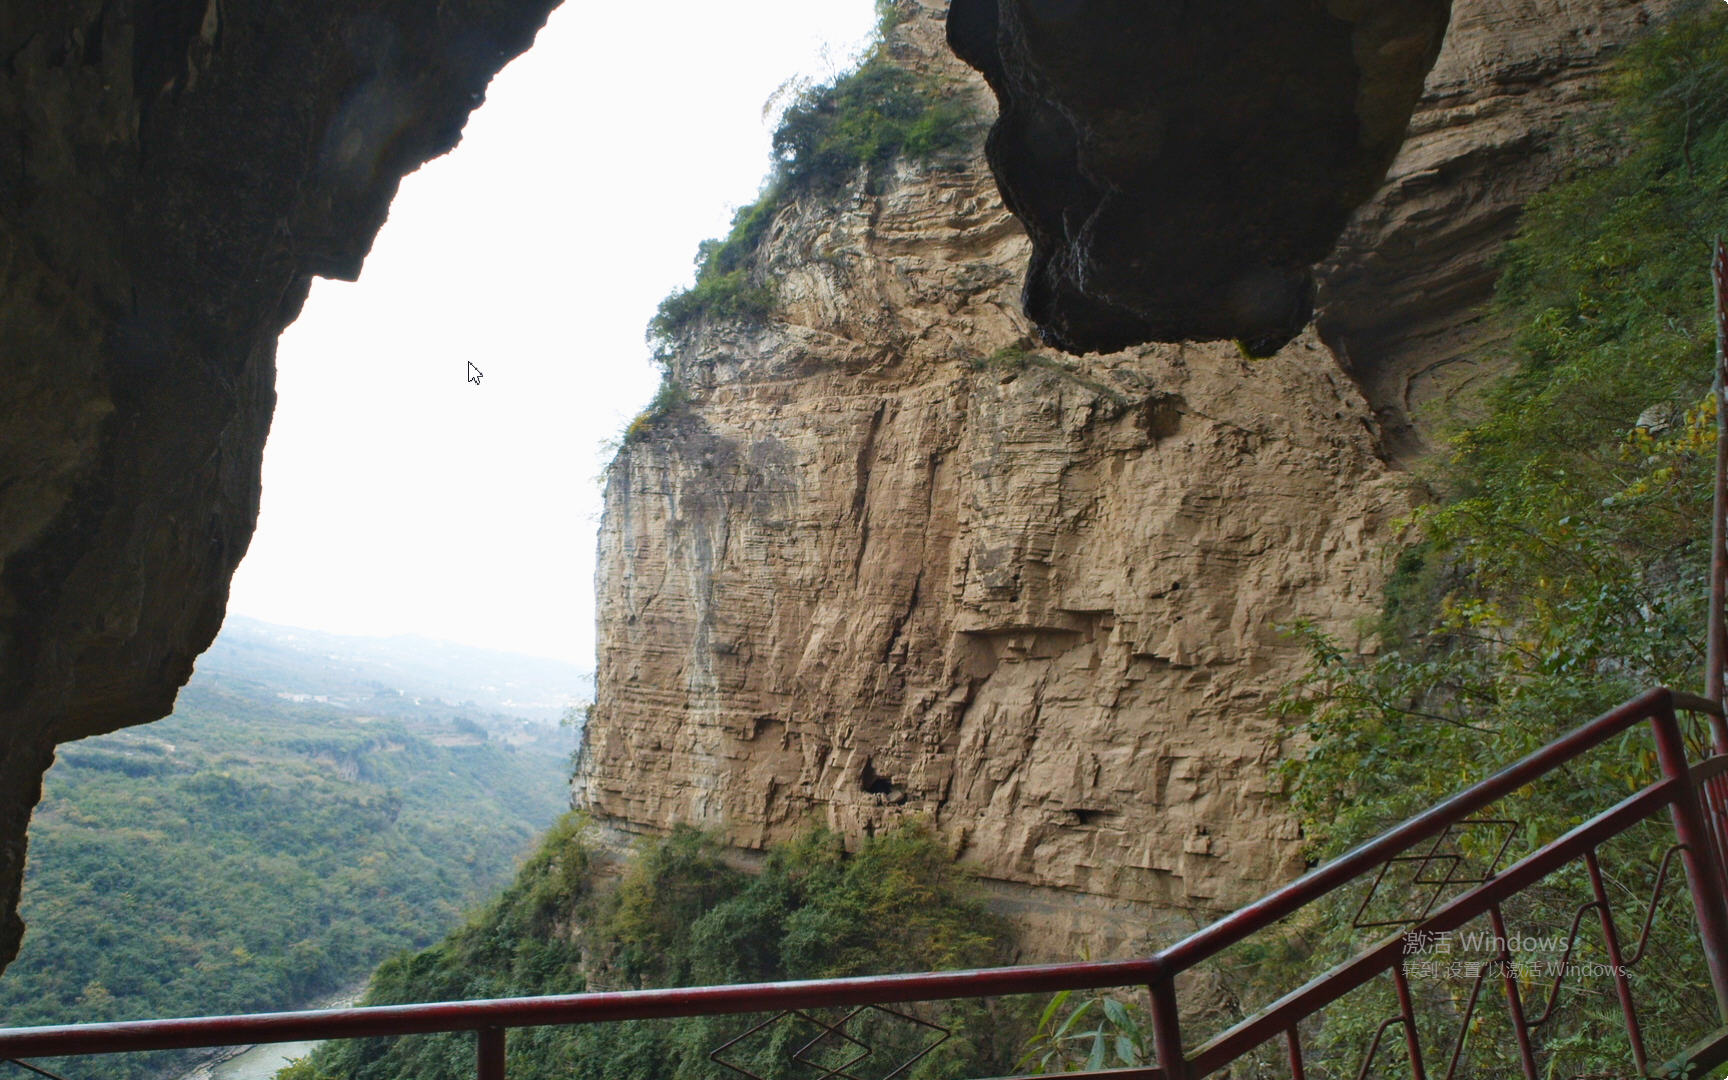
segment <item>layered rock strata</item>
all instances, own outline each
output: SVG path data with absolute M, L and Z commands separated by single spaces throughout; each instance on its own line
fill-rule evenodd
M 599 693 L 577 778 L 578 797 L 620 836 L 696 821 L 753 850 L 816 819 L 857 837 L 914 814 L 932 821 L 1023 923 L 1032 955 L 1108 954 L 1171 936 L 1299 871 L 1299 837 L 1280 800 L 1274 764 L 1292 748 L 1273 701 L 1305 662 L 1279 628 L 1306 619 L 1353 642 L 1358 618 L 1376 609 L 1385 547 L 1409 501 L 1381 434 L 1393 415 L 1374 373 L 1408 363 L 1422 337 L 1305 331 L 1267 360 L 1249 361 L 1230 343 L 1162 345 L 1071 358 L 1041 347 L 1017 297 L 1032 241 L 997 199 L 981 152 L 860 177 L 839 201 L 802 199 L 780 214 L 761 255 L 761 271 L 779 280 L 783 306 L 766 328 L 713 323 L 684 343 L 673 365 L 691 400 L 622 449 L 609 475 L 600 547 Z M 1669 7 L 1601 2 L 1544 25 L 1544 3 L 1458 2 L 1411 141 L 1324 268 L 1326 313 L 1377 327 L 1428 319 L 1454 328 L 1457 348 L 1480 341 L 1469 306 L 1492 279 L 1488 257 L 1512 224 L 1510 210 L 1440 212 L 1487 190 L 1514 207 L 1564 160 L 1538 136 L 1586 106 L 1584 88 L 1612 50 Z M 934 4 L 898 32 L 896 53 L 988 104 L 981 82 L 941 52 Z M 1605 27 L 1586 55 L 1563 59 L 1578 25 Z M 1374 276 L 1397 258 L 1400 289 Z M 1494 73 L 1488 84 L 1459 88 L 1473 70 Z
M 403 174 L 451 147 L 494 72 L 528 45 L 555 0 L 444 0 L 433 11 L 409 0 L 289 5 L 250 0 L 17 0 L 0 7 L 0 534 L 0 967 L 15 954 L 22 928 L 16 916 L 27 818 L 56 743 L 162 717 L 222 621 L 229 581 L 256 523 L 261 453 L 272 413 L 275 339 L 303 303 L 311 275 L 354 278 Z
M 1319 334 L 1364 387 L 1394 458 L 1409 459 L 1432 448 L 1433 431 L 1459 415 L 1504 361 L 1482 342 L 1481 309 L 1492 293 L 1493 259 L 1525 201 L 1599 148 L 1586 119 L 1601 106 L 1595 93 L 1606 59 L 1650 25 L 1703 0 L 1357 2 L 1314 5 L 1065 4 L 1020 0 L 955 0 L 947 29 L 955 50 L 987 76 L 1003 106 L 988 150 L 1001 190 L 1034 239 L 1023 296 L 1027 312 L 1049 343 L 1078 351 L 1172 338 L 1238 337 L 1252 349 L 1288 340 L 1316 310 Z
M 1265 361 L 1246 361 L 1232 345 L 1163 346 L 1077 360 L 1030 348 L 1016 296 L 1029 241 L 997 197 L 983 157 L 975 153 L 859 179 L 840 201 L 806 198 L 781 214 L 761 255 L 784 304 L 768 328 L 711 325 L 679 351 L 674 372 L 693 400 L 624 447 L 609 471 L 600 548 L 600 686 L 576 783 L 596 816 L 628 832 L 691 822 L 723 829 L 735 844 L 755 848 L 820 819 L 855 837 L 910 815 L 927 816 L 1042 934 L 1047 952 L 1069 949 L 1075 907 L 1050 890 L 1100 898 L 1081 922 L 1127 948 L 1176 911 L 1227 909 L 1298 870 L 1295 827 L 1280 808 L 1270 771 L 1288 734 L 1271 715 L 1272 696 L 1301 661 L 1278 627 L 1308 618 L 1344 635 L 1375 605 L 1379 547 L 1404 502 L 1377 453 L 1369 408 L 1326 350 L 1308 334 Z M 929 17 L 901 28 L 900 53 L 981 98 L 981 87 L 943 52 Z
M 619 457 L 605 539 L 604 619 L 615 633 L 582 786 L 610 822 L 641 830 L 693 815 L 756 845 L 808 812 L 860 830 L 920 807 L 1028 910 L 1091 929 L 1118 916 L 1143 931 L 1136 904 L 1215 906 L 1293 868 L 1288 824 L 1277 816 L 1265 768 L 1280 742 L 1264 703 L 1294 661 L 1271 627 L 1308 612 L 1341 629 L 1373 594 L 1372 530 L 1397 503 L 1374 456 L 1373 420 L 1400 454 L 1419 448 L 1425 412 L 1480 376 L 1475 302 L 1487 294 L 1491 254 L 1525 197 L 1560 172 L 1577 148 L 1556 141 L 1615 47 L 1681 4 L 1668 0 L 1460 0 L 1390 181 L 1357 214 L 1320 275 L 1319 328 L 1258 366 L 1219 346 L 1153 349 L 1073 361 L 991 355 L 1029 333 L 1012 295 L 1031 249 L 973 158 L 895 171 L 842 208 L 801 203 L 780 222 L 766 258 L 788 281 L 782 321 L 765 333 L 715 327 L 678 360 L 695 405 Z M 0 414 L 0 962 L 15 952 L 25 819 L 55 742 L 161 716 L 219 622 L 228 579 L 253 527 L 276 332 L 297 312 L 310 274 L 353 276 L 402 173 L 449 146 L 493 70 L 526 45 L 553 0 L 446 0 L 433 11 L 399 0 L 288 9 L 247 0 L 33 0 L 0 8 L 0 330 L 6 374 Z M 935 10 L 926 10 L 899 46 L 915 61 L 943 67 Z M 1070 147 L 1106 163 L 1134 141 L 1099 137 Z M 1258 39 L 1264 65 L 1290 65 L 1292 41 Z M 1367 392 L 1367 405 L 1335 374 L 1337 360 Z
M 1341 240 L 1319 271 L 1317 331 L 1359 383 L 1375 409 L 1390 454 L 1403 461 L 1432 449 L 1436 431 L 1452 420 L 1467 418 L 1477 390 L 1507 363 L 1483 314 L 1495 281 L 1494 254 L 1511 232 L 1524 202 L 1600 151 L 1601 81 L 1607 60 L 1651 26 L 1701 0 L 1647 0 L 1643 2 L 1515 0 L 1491 3 L 1457 0 L 1452 25 L 1383 189 L 1354 215 Z

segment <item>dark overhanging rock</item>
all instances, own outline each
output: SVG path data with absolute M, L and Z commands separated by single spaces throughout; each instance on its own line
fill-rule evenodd
M 403 175 L 452 147 L 494 73 L 531 43 L 555 0 L 347 0 L 289 5 L 260 0 L 13 0 L 0 7 L 0 969 L 15 956 L 23 928 L 16 915 L 28 816 L 57 743 L 163 717 L 222 622 L 230 580 L 256 524 L 262 451 L 273 408 L 275 339 L 301 308 L 312 275 L 354 279 Z
M 1256 356 L 1273 352 L 1307 325 L 1313 306 L 1313 265 L 1326 257 L 1353 209 L 1373 195 L 1393 159 L 1446 31 L 1451 0 L 954 0 L 947 23 L 951 48 L 987 78 L 1001 106 L 987 145 L 989 160 L 1007 204 L 1025 224 L 1034 246 L 1022 300 L 1047 342 L 1073 352 L 1112 350 L 1147 341 L 1235 339 Z

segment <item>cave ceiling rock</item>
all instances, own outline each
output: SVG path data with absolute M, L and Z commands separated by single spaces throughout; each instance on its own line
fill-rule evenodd
M 274 343 L 304 301 L 312 275 L 354 279 L 404 174 L 453 147 L 496 71 L 530 44 L 557 0 L 345 0 L 287 5 L 269 0 L 9 0 L 0 6 L 0 633 L 0 968 L 15 955 L 23 928 L 16 915 L 28 818 L 55 744 L 163 717 L 222 622 L 231 577 L 257 521 L 261 455 L 274 407 Z
M 1047 342 L 1072 352 L 1109 351 L 1148 341 L 1235 339 L 1254 355 L 1268 354 L 1298 334 L 1313 313 L 1313 265 L 1325 258 L 1355 208 L 1374 194 L 1398 149 L 1448 25 L 1449 0 L 953 0 L 946 31 L 953 51 L 987 77 L 1001 107 L 986 150 L 1001 192 L 1034 241 L 1023 302 Z

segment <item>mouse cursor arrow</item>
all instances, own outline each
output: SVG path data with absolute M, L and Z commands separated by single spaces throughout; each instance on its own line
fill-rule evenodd
M 480 383 L 483 373 L 471 362 L 467 362 L 467 381 L 477 385 Z

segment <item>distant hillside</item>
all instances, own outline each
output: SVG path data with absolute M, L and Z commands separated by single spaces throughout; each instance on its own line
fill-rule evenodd
M 493 651 L 412 636 L 360 637 L 282 626 L 230 613 L 214 645 L 197 661 L 198 672 L 220 675 L 236 682 L 319 699 L 344 707 L 381 708 L 384 694 L 408 699 L 408 706 L 439 702 L 472 707 L 549 723 L 557 721 L 569 707 L 592 700 L 593 672 L 564 662 Z
M 34 819 L 22 914 L 29 926 L 21 954 L 0 978 L 0 1026 L 287 1008 L 358 982 L 384 957 L 435 941 L 460 923 L 462 912 L 506 882 L 534 839 L 566 807 L 571 731 L 499 711 L 414 700 L 433 672 L 431 643 L 384 643 L 370 656 L 311 652 L 350 640 L 309 634 L 299 648 L 269 640 L 276 627 L 230 627 L 184 691 L 173 716 L 153 724 L 62 746 Z M 178 1074 L 190 1058 L 176 1054 L 81 1059 L 66 1066 L 80 1080 L 137 1080 Z M 558 666 L 452 648 L 444 682 L 453 697 L 479 699 L 457 680 L 486 655 L 500 699 L 527 683 L 514 677 Z M 391 645 L 400 647 L 402 679 L 367 687 Z

